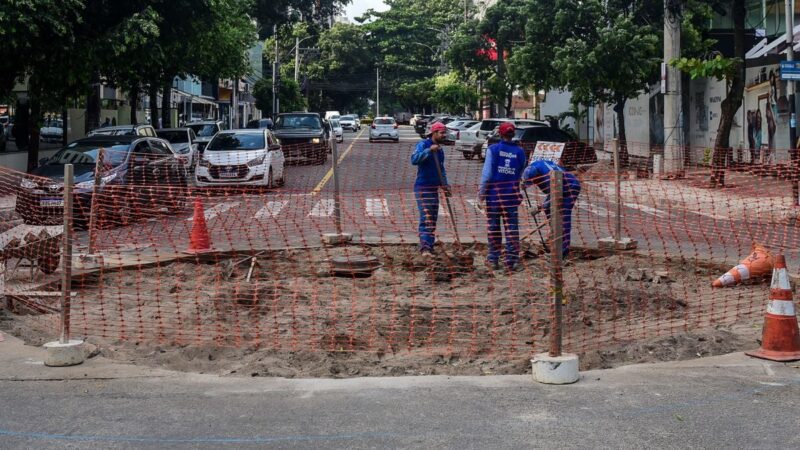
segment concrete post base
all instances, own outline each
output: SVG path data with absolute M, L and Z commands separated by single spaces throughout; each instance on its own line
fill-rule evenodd
M 598 241 L 598 248 L 605 250 L 632 250 L 637 248 L 638 243 L 635 239 L 624 237 L 616 241 L 613 237 L 606 237 L 602 238 Z
M 549 353 L 536 354 L 531 360 L 533 379 L 539 383 L 548 384 L 568 384 L 577 382 L 579 378 L 579 361 L 577 355 L 567 353 L 554 357 L 549 355 Z
M 335 233 L 327 233 L 322 235 L 322 240 L 325 245 L 338 245 L 350 242 L 352 239 L 352 234 L 346 233 L 339 234 Z
M 56 367 L 60 367 L 76 365 L 83 363 L 85 359 L 85 355 L 82 340 L 70 340 L 63 344 L 59 341 L 49 342 L 44 344 L 47 354 L 44 362 L 46 366 Z

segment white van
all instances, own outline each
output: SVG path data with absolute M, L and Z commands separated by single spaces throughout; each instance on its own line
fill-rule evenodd
M 336 119 L 337 119 L 341 116 L 340 115 L 339 111 L 326 111 L 325 116 L 325 120 Z

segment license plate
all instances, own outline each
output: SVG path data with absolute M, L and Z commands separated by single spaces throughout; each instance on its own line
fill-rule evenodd
M 63 198 L 43 198 L 45 199 L 40 199 L 40 206 L 43 207 L 62 207 L 64 206 L 64 202 Z
M 219 174 L 220 178 L 236 178 L 238 177 L 238 173 L 234 171 L 220 171 Z

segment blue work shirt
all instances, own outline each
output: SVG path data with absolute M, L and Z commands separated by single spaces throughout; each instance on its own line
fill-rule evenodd
M 417 177 L 415 182 L 415 186 L 438 186 L 447 185 L 446 173 L 444 163 L 445 157 L 442 144 L 434 157 L 430 147 L 434 144 L 431 138 L 426 138 L 418 143 L 411 157 L 411 164 L 417 166 Z M 436 160 L 438 160 L 442 175 L 441 180 L 436 167 Z
M 500 201 L 506 206 L 518 206 L 521 200 L 519 193 L 519 182 L 526 164 L 526 155 L 523 149 L 513 142 L 502 141 L 488 148 L 481 178 L 480 191 L 480 196 L 488 202 Z
M 550 186 L 550 177 L 549 175 L 551 171 L 559 171 L 564 173 L 563 179 L 564 187 L 564 192 L 568 194 L 572 191 L 576 192 L 580 192 L 580 183 L 574 175 L 568 172 L 562 167 L 556 163 L 548 160 L 538 160 L 532 162 L 525 170 L 523 175 L 526 185 L 536 184 L 541 191 L 548 196 L 545 202 L 549 202 Z

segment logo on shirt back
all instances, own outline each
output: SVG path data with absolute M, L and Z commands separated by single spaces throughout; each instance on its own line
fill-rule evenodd
M 504 174 L 515 175 L 516 171 L 516 169 L 512 167 L 510 167 L 511 159 L 507 158 L 504 161 L 504 166 L 499 166 L 498 169 L 498 173 Z M 501 154 L 503 153 L 502 151 Z

